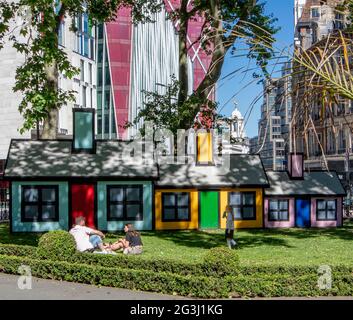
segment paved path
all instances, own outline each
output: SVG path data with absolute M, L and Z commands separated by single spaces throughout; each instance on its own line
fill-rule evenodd
M 0 273 L 0 300 L 25 300 L 29 299 L 34 300 L 99 300 L 155 300 L 178 299 L 183 299 L 180 297 L 170 296 L 161 294 L 151 293 L 106 287 L 100 287 L 89 285 L 63 281 L 59 281 L 43 279 L 32 277 L 32 290 L 22 290 L 18 288 L 17 282 L 19 277 L 17 276 Z

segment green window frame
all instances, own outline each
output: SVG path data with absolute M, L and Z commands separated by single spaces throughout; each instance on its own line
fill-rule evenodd
M 143 185 L 107 185 L 107 221 L 143 221 Z M 135 212 L 132 216 L 131 212 Z
M 59 199 L 59 193 L 57 185 L 27 185 L 21 187 L 21 222 L 55 222 L 59 221 L 59 207 L 58 203 Z

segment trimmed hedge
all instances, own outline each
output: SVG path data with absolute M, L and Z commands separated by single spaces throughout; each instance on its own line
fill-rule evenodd
M 224 247 L 217 247 L 209 249 L 205 256 L 202 264 L 203 270 L 207 275 L 211 275 L 215 273 L 220 276 L 230 275 L 234 275 L 235 272 L 237 272 L 239 265 L 239 258 L 238 253 L 234 250 Z
M 227 289 L 225 283 L 213 277 L 185 276 L 163 272 L 157 272 L 142 270 L 130 270 L 118 268 L 111 268 L 66 262 L 62 261 L 39 260 L 22 257 L 0 255 L 0 271 L 8 273 L 17 274 L 18 267 L 23 264 L 30 266 L 31 270 L 33 276 L 50 279 L 70 281 L 98 285 L 123 288 L 127 289 L 157 292 L 168 294 L 206 298 L 227 297 Z
M 0 244 L 0 255 L 22 256 L 27 256 L 32 257 L 36 254 L 37 248 L 33 246 L 22 245 L 4 244 Z
M 69 259 L 72 255 L 76 253 L 76 243 L 73 236 L 69 232 L 62 230 L 54 230 L 56 231 L 51 231 L 42 235 L 39 240 L 37 252 L 38 256 L 42 259 L 49 259 L 53 260 L 58 259 L 64 260 Z
M 61 261 L 39 260 L 22 257 L 0 255 L 0 271 L 15 274 L 22 263 L 31 267 L 32 275 L 50 279 L 72 281 L 90 284 L 124 288 L 134 290 L 140 290 L 203 298 L 252 297 L 314 296 L 353 296 L 353 275 L 339 273 L 333 274 L 332 290 L 320 290 L 317 285 L 318 276 L 313 274 L 295 277 L 291 274 L 255 275 L 243 275 L 220 277 L 185 276 L 163 272 L 157 272 L 142 270 L 130 270 L 118 268 L 111 268 L 82 264 L 72 263 Z

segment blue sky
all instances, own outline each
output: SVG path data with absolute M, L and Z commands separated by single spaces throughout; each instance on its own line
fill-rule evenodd
M 249 113 L 250 107 L 255 99 L 262 93 L 262 85 L 253 81 L 252 75 L 253 71 L 245 73 L 240 70 L 230 76 L 226 79 L 219 81 L 217 95 L 217 99 L 220 105 L 219 109 L 221 114 L 226 115 L 230 115 L 234 107 L 234 95 L 243 116 L 248 112 Z M 294 21 L 293 12 L 294 0 L 267 0 L 266 11 L 273 14 L 278 19 L 277 24 L 281 29 L 276 36 L 277 42 L 275 46 L 281 49 L 289 46 L 293 43 Z M 247 135 L 250 137 L 257 136 L 258 119 L 260 118 L 260 107 L 262 100 L 262 96 L 259 101 L 255 104 L 251 112 L 245 127 Z M 248 60 L 244 58 L 235 58 L 228 54 L 223 67 L 222 78 L 241 68 L 248 69 Z M 275 71 L 274 76 L 280 76 Z

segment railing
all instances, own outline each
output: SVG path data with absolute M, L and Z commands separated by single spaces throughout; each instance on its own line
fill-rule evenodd
M 5 222 L 7 222 L 9 219 L 9 189 L 5 187 L 0 187 L 0 223 Z

